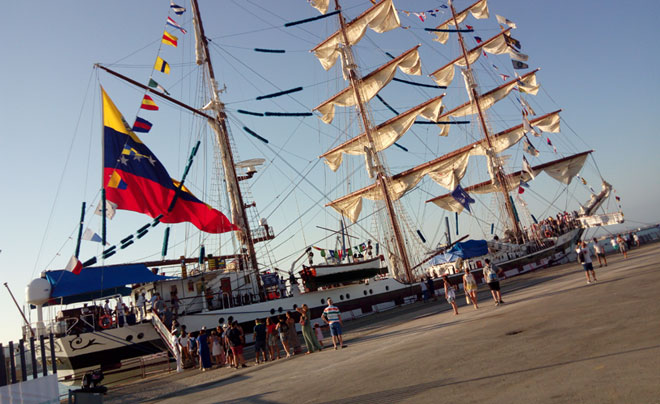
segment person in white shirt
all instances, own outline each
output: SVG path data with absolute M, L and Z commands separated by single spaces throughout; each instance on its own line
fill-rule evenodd
M 137 311 L 139 314 L 139 321 L 144 321 L 146 317 L 146 302 L 145 293 L 141 292 L 138 297 L 137 300 Z
M 590 252 L 585 242 L 578 242 L 578 248 L 575 249 L 578 255 L 578 262 L 582 264 L 587 280 L 587 284 L 592 283 L 591 277 L 593 277 L 593 282 L 597 281 L 593 267 L 591 256 Z
M 594 252 L 597 258 L 599 263 L 599 267 L 603 267 L 603 261 L 606 267 L 607 265 L 607 261 L 605 256 L 604 249 L 601 245 L 599 245 L 597 238 L 593 238 L 594 248 Z

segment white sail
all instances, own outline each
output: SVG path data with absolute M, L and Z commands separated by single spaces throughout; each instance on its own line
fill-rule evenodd
M 588 151 L 569 157 L 532 167 L 534 177 L 538 176 L 541 172 L 545 172 L 556 180 L 565 184 L 570 184 L 572 178 L 582 169 L 587 157 L 591 151 Z M 463 210 L 463 206 L 455 200 L 451 194 L 446 194 L 427 201 L 432 202 L 438 206 L 446 210 L 461 213 Z M 519 187 L 520 181 L 527 182 L 534 178 L 527 172 L 519 171 L 506 176 L 507 180 L 506 183 L 507 192 Z M 467 192 L 481 194 L 497 192 L 501 191 L 498 185 L 494 184 L 492 180 L 464 188 Z
M 518 88 L 520 91 L 534 95 L 538 92 L 539 86 L 536 80 L 536 74 L 538 69 L 521 77 L 503 85 L 480 96 L 479 97 L 479 104 L 483 112 L 490 108 L 496 103 L 506 97 L 514 88 Z M 469 101 L 443 114 L 440 118 L 459 117 L 470 115 L 479 113 L 477 107 L 473 102 Z M 446 136 L 449 134 L 449 125 L 444 125 L 441 131 L 440 136 Z
M 418 116 L 421 116 L 430 121 L 436 121 L 439 117 L 442 111 L 442 102 L 443 94 L 411 109 L 393 118 L 374 128 L 371 132 L 373 143 L 373 151 L 378 152 L 384 150 L 392 145 L 408 131 Z M 341 164 L 343 158 L 343 154 L 360 155 L 366 154 L 365 148 L 370 146 L 366 133 L 362 133 L 354 138 L 320 156 L 325 159 L 325 163 L 329 166 L 331 170 L 336 171 Z
M 465 20 L 469 12 L 472 13 L 473 17 L 477 19 L 489 18 L 489 14 L 487 0 L 480 0 L 470 6 L 464 10 L 456 14 L 456 20 L 459 24 Z M 436 36 L 435 41 L 445 44 L 449 36 L 449 32 L 433 32 Z M 449 28 L 449 25 L 454 26 L 454 19 L 452 18 L 447 21 L 437 26 L 436 29 L 445 30 Z
M 410 75 L 421 75 L 421 63 L 417 49 L 419 44 L 396 58 L 390 61 L 373 72 L 364 77 L 360 82 L 358 90 L 364 103 L 372 98 L 384 87 L 391 82 L 394 77 L 397 67 L 403 72 Z M 334 117 L 335 109 L 335 105 L 342 106 L 353 106 L 357 104 L 355 93 L 351 87 L 347 87 L 328 100 L 313 109 L 321 113 L 321 119 L 326 123 L 331 123 Z
M 507 54 L 512 58 L 517 60 L 526 61 L 528 56 L 517 51 L 507 44 L 506 37 L 510 28 L 486 41 L 467 52 L 469 63 L 472 64 L 478 60 L 483 51 L 492 54 L 498 55 L 503 54 Z M 466 66 L 465 60 L 464 56 L 460 56 L 428 75 L 440 86 L 449 86 L 453 80 L 455 74 L 455 70 L 454 66 Z
M 321 14 L 325 14 L 326 13 L 329 6 L 329 0 L 309 0 L 310 5 L 318 10 Z
M 400 26 L 400 21 L 392 0 L 383 0 L 366 11 L 354 20 L 346 24 L 346 35 L 350 46 L 354 45 L 359 42 L 364 35 L 367 27 L 378 33 L 386 32 Z M 340 29 L 324 41 L 312 49 L 325 70 L 329 70 L 335 63 L 337 58 L 341 53 L 341 48 L 344 44 L 344 37 Z M 320 11 L 327 10 L 327 1 L 317 0 L 311 4 Z
M 392 186 L 390 195 L 393 200 L 397 200 L 419 183 L 423 176 L 427 175 L 438 184 L 449 190 L 453 190 L 460 181 L 464 177 L 470 157 L 476 155 L 487 156 L 488 142 L 484 139 L 466 146 L 454 152 L 395 175 L 389 180 Z M 331 202 L 326 204 L 354 222 L 358 219 L 362 208 L 362 198 L 373 200 L 382 200 L 382 194 L 375 186 L 371 185 Z M 522 124 L 516 126 L 491 136 L 492 149 L 494 153 L 499 153 L 511 147 L 521 140 L 525 133 Z M 529 121 L 534 125 L 549 131 L 559 131 L 559 115 L 560 109 Z

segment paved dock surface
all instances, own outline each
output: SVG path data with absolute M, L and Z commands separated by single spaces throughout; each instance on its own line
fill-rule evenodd
M 170 403 L 429 403 L 660 403 L 660 243 L 631 250 L 626 261 L 619 255 L 608 256 L 609 267 L 596 268 L 598 283 L 587 285 L 583 271 L 576 263 L 541 270 L 503 281 L 503 305 L 496 308 L 486 286 L 480 286 L 478 310 L 466 305 L 462 292 L 458 294 L 459 316 L 454 316 L 446 302 L 417 303 L 345 323 L 347 348 L 284 359 L 239 370 L 226 368 L 203 372 L 192 370 L 146 379 L 111 389 L 105 403 L 149 402 Z

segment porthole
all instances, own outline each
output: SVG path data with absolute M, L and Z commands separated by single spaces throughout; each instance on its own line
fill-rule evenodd
M 325 303 L 325 299 L 322 298 L 321 300 L 321 304 L 324 305 Z
M 228 324 L 230 325 L 232 324 L 234 319 L 233 316 L 229 316 L 228 319 Z
M 373 294 L 373 290 L 371 289 L 369 289 L 369 294 Z
M 218 320 L 218 322 L 221 326 L 223 324 L 225 320 L 224 317 L 220 317 Z
M 347 293 L 346 295 L 346 299 L 350 299 L 350 294 Z
M 279 307 L 278 310 L 279 313 L 282 313 L 283 312 L 283 308 L 281 307 Z
M 368 294 L 367 290 L 364 290 L 363 293 L 365 296 Z
M 293 310 L 296 310 L 298 308 L 297 304 L 294 304 L 293 306 Z
M 138 339 L 142 339 L 144 336 L 144 334 L 142 333 L 138 333 L 137 336 Z
M 385 287 L 386 292 L 387 291 L 389 291 L 389 287 L 387 284 Z
M 342 293 L 340 296 L 340 300 L 344 300 L 344 296 Z
M 132 341 L 133 337 L 133 335 L 127 335 L 125 339 L 129 342 Z
M 275 310 L 273 307 L 270 311 L 270 313 L 272 316 L 275 312 Z

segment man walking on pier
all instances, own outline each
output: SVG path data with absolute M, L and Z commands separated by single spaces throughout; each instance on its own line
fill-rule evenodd
M 324 309 L 322 317 L 323 321 L 329 325 L 330 330 L 335 351 L 337 348 L 337 342 L 343 348 L 346 346 L 343 343 L 341 326 L 343 325 L 339 309 L 333 305 L 333 302 L 331 298 L 327 298 L 327 302 L 328 306 Z

